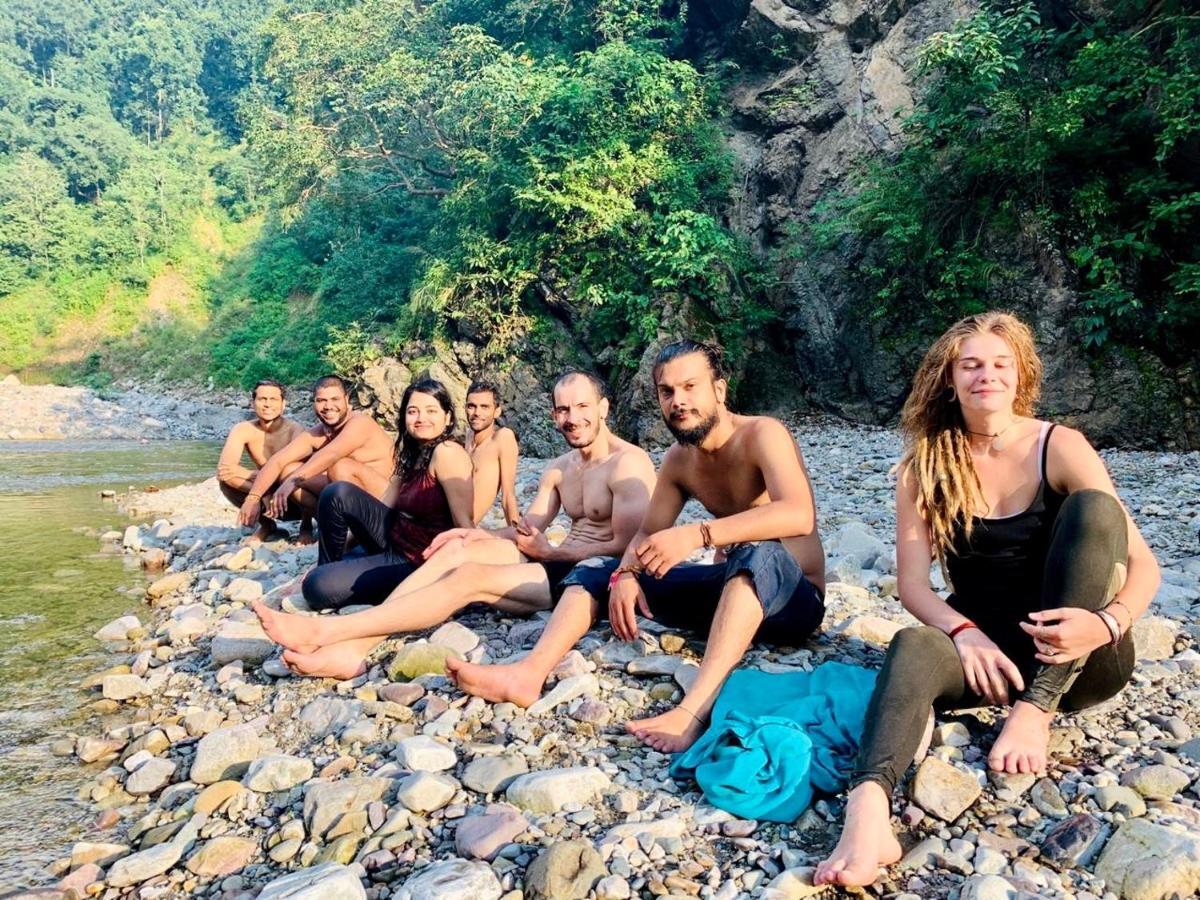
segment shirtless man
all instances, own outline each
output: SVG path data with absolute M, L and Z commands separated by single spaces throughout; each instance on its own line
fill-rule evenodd
M 602 381 L 587 373 L 569 372 L 554 387 L 552 419 L 572 450 L 548 463 L 533 502 L 519 525 L 492 532 L 480 529 L 453 529 L 438 536 L 426 551 L 426 562 L 402 583 L 382 605 L 350 615 L 315 617 L 272 611 L 259 602 L 254 607 L 268 635 L 288 649 L 283 658 L 295 670 L 308 675 L 349 678 L 366 670 L 365 656 L 388 635 L 433 627 L 472 602 L 486 603 L 506 613 L 523 615 L 551 607 L 578 571 L 577 563 L 587 558 L 620 556 L 643 519 L 654 483 L 653 464 L 645 451 L 615 436 L 607 427 L 608 402 Z M 571 520 L 570 531 L 558 547 L 551 544 L 543 532 L 562 507 Z
M 262 513 L 277 519 L 287 506 L 288 497 L 298 490 L 312 497 L 313 509 L 323 488 L 332 481 L 350 481 L 380 499 L 387 489 L 394 467 L 394 442 L 368 414 L 350 411 L 347 385 L 338 375 L 327 375 L 316 381 L 313 390 L 314 409 L 319 419 L 318 424 L 302 432 L 266 462 L 257 475 L 242 506 L 239 519 L 243 526 L 253 526 Z M 282 475 L 283 479 L 274 493 L 266 494 Z
M 502 410 L 496 385 L 479 379 L 468 387 L 465 404 L 468 424 L 466 447 L 473 463 L 474 521 L 477 525 L 490 509 L 499 493 L 506 525 L 515 526 L 519 518 L 519 510 L 515 487 L 518 449 L 516 436 L 512 429 L 496 424 Z
M 250 404 L 256 418 L 236 424 L 228 435 L 217 464 L 217 475 L 221 493 L 236 507 L 242 508 L 259 470 L 277 453 L 304 430 L 302 425 L 284 415 L 286 403 L 284 386 L 276 381 L 264 378 L 253 387 Z M 315 498 L 297 491 L 290 499 L 283 519 L 300 519 L 299 542 L 305 544 L 313 543 L 312 517 L 315 512 Z M 247 539 L 251 541 L 267 540 L 277 532 L 275 520 L 263 515 L 257 530 Z M 249 469 L 241 465 L 244 454 L 248 454 L 254 467 Z M 299 464 L 293 464 L 284 474 L 288 473 Z
M 787 429 L 776 419 L 732 414 L 725 405 L 727 387 L 716 350 L 686 339 L 667 346 L 659 354 L 653 372 L 660 409 L 677 442 L 666 452 L 645 520 L 621 560 L 590 560 L 571 575 L 577 585 L 566 592 L 532 652 L 516 664 L 486 666 L 449 662 L 458 683 L 467 693 L 529 707 L 537 698 L 550 671 L 597 619 L 607 596 L 607 614 L 616 636 L 629 641 L 638 635 L 636 612 L 672 625 L 708 631 L 707 648 L 695 679 L 679 705 L 664 714 L 627 723 L 626 729 L 660 752 L 681 752 L 697 739 L 724 681 L 754 640 L 797 647 L 818 627 L 823 617 L 824 553 L 817 531 L 811 487 L 800 451 Z M 673 525 L 689 496 L 698 499 L 715 518 L 698 524 Z M 680 564 L 700 548 L 720 548 L 721 554 L 713 564 Z

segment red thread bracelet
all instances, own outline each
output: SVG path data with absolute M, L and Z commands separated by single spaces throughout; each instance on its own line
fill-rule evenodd
M 948 637 L 953 641 L 956 635 L 966 630 L 972 629 L 976 629 L 979 627 L 973 622 L 969 620 L 960 624 L 954 628 L 948 633 Z
M 641 569 L 635 566 L 621 566 L 612 573 L 609 579 L 608 586 L 609 591 L 612 591 L 621 575 L 628 573 L 632 574 L 636 577 L 640 573 Z

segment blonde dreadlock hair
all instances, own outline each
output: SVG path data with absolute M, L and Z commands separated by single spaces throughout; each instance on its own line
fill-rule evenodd
M 965 340 L 979 334 L 992 333 L 1003 339 L 1013 351 L 1018 381 L 1013 411 L 1016 416 L 1031 416 L 1040 393 L 1042 369 L 1030 328 L 1009 312 L 993 311 L 964 318 L 953 325 L 930 347 L 914 376 L 912 389 L 904 405 L 899 423 L 905 447 L 899 466 L 900 473 L 910 473 L 915 487 L 917 511 L 927 525 L 931 544 L 942 567 L 951 548 L 955 526 L 961 524 L 968 538 L 972 530 L 973 514 L 986 506 L 971 453 L 970 436 L 953 390 L 953 369 Z

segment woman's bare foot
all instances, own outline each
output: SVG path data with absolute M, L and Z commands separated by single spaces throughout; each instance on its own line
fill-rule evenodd
M 271 639 L 288 649 L 302 653 L 310 653 L 331 642 L 324 638 L 322 623 L 317 617 L 272 610 L 261 601 L 255 601 L 252 605 L 252 609 L 258 617 L 264 630 Z
M 491 702 L 511 702 L 526 709 L 540 698 L 545 677 L 518 663 L 501 665 L 483 665 L 470 663 L 448 655 L 446 659 L 447 674 L 463 691 Z
M 333 644 L 307 652 L 300 652 L 293 650 L 285 650 L 282 657 L 290 669 L 298 674 L 313 677 L 326 677 L 344 680 L 362 675 L 367 669 L 366 660 L 355 648 L 346 644 Z
M 882 786 L 874 782 L 864 782 L 853 789 L 848 797 L 843 828 L 839 841 L 829 857 L 818 865 L 813 880 L 816 885 L 836 884 L 844 886 L 865 886 L 875 882 L 881 867 L 893 864 L 901 858 L 902 850 L 890 827 L 890 801 Z
M 650 747 L 664 753 L 672 753 L 681 752 L 691 746 L 704 730 L 705 724 L 683 707 L 678 706 L 663 714 L 648 718 L 628 721 L 625 728 Z
M 1024 701 L 1016 701 L 1010 710 L 1006 721 L 989 754 L 988 763 L 992 770 L 1011 774 L 1024 773 L 1042 773 L 1046 770 L 1050 725 L 1054 715 Z

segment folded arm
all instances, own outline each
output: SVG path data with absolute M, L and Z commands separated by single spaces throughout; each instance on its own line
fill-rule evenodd
M 256 474 L 256 470 L 244 468 L 241 464 L 249 439 L 247 429 L 253 427 L 250 423 L 242 422 L 231 429 L 220 454 L 217 466 L 217 474 L 219 481 L 242 490 L 249 489 Z

